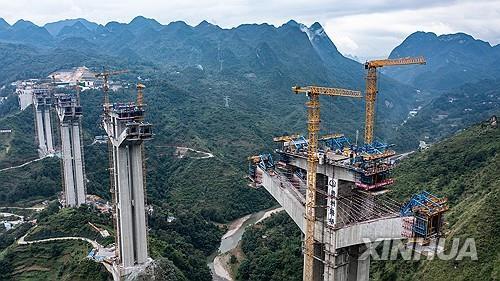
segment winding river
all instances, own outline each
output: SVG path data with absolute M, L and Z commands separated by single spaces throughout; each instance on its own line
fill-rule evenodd
M 268 217 L 272 214 L 284 210 L 281 207 L 272 209 L 260 211 L 235 220 L 229 224 L 229 228 L 222 238 L 218 251 L 209 257 L 208 265 L 211 271 L 213 277 L 213 281 L 233 281 L 233 280 L 230 274 L 226 269 L 221 258 L 222 255 L 237 247 L 238 244 L 242 237 L 246 227 L 257 223 Z

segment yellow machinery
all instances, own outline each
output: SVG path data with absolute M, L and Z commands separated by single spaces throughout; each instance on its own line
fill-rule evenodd
M 273 139 L 274 142 L 287 142 L 297 138 L 301 136 L 298 134 L 293 134 L 291 135 L 287 135 L 275 137 Z
M 122 70 L 118 71 L 106 71 L 99 73 L 98 73 L 94 76 L 97 78 L 102 78 L 104 82 L 103 86 L 104 98 L 104 102 L 105 108 L 108 106 L 109 102 L 109 94 L 108 96 L 109 86 L 108 82 L 109 80 L 109 76 L 121 74 L 126 73 L 129 71 L 127 70 Z
M 145 90 L 146 86 L 140 83 L 138 83 L 136 87 L 137 87 L 137 106 L 142 106 L 144 105 L 144 101 L 143 90 L 144 88 Z
M 320 127 L 320 108 L 319 95 L 335 96 L 354 97 L 361 98 L 361 92 L 351 90 L 335 88 L 331 88 L 312 86 L 302 87 L 296 86 L 291 89 L 295 94 L 303 93 L 307 95 L 309 100 L 306 104 L 308 111 L 308 139 L 307 180 L 306 203 L 306 221 L 305 248 L 304 281 L 313 281 L 314 251 L 314 242 L 315 224 L 316 216 L 315 212 L 316 204 L 316 176 L 318 161 L 318 135 Z
M 365 144 L 371 144 L 373 141 L 374 124 L 375 114 L 375 106 L 376 96 L 378 92 L 377 85 L 377 68 L 387 66 L 409 65 L 414 64 L 426 64 L 424 57 L 418 57 L 414 58 L 408 57 L 407 58 L 375 60 L 369 61 L 365 63 L 365 67 L 368 71 L 366 79 L 366 91 L 365 96 L 366 100 L 365 135 Z

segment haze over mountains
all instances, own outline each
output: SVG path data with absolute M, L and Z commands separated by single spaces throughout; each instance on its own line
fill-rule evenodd
M 352 80 L 353 74 L 359 75 L 361 71 L 352 72 L 360 66 L 341 55 L 318 22 L 309 28 L 292 20 L 278 28 L 267 24 L 244 24 L 232 29 L 224 29 L 204 21 L 193 28 L 181 21 L 163 25 L 153 19 L 138 16 L 127 24 L 112 21 L 103 26 L 81 18 L 64 20 L 46 24 L 40 27 L 28 21 L 20 20 L 11 26 L 4 20 L 0 18 L 0 41 L 19 44 L 28 44 L 36 47 L 74 49 L 92 53 L 101 53 L 151 61 L 167 66 L 180 66 L 199 65 L 214 71 L 249 71 L 285 67 L 315 69 L 309 78 L 306 71 L 293 79 L 321 82 L 331 81 L 361 86 L 359 79 Z M 391 52 L 390 58 L 423 55 L 427 60 L 427 67 L 397 68 L 384 69 L 383 72 L 399 81 L 419 88 L 441 90 L 459 86 L 456 82 L 476 82 L 481 79 L 496 78 L 500 72 L 500 45 L 493 46 L 464 33 L 442 35 L 438 36 L 431 32 L 418 31 L 409 36 Z M 302 41 L 305 37 L 309 38 L 313 51 Z
M 420 88 L 442 90 L 460 86 L 460 84 L 468 82 L 475 82 L 485 79 L 498 79 L 500 71 L 500 45 L 492 46 L 487 42 L 473 38 L 472 36 L 462 33 L 442 35 L 438 36 L 434 33 L 430 32 L 415 32 L 409 36 L 398 46 L 392 51 L 389 57 L 394 58 L 421 55 L 425 56 L 427 63 L 426 68 L 405 68 L 405 71 L 401 71 L 397 68 L 386 69 L 385 73 L 397 79 L 402 82 L 416 86 Z
M 0 128 L 12 129 L 12 134 L 2 136 L 0 143 L 0 168 L 21 164 L 36 156 L 32 110 L 19 111 L 12 81 L 43 77 L 56 70 L 84 65 L 95 71 L 103 69 L 130 69 L 129 73 L 114 79 L 133 85 L 141 77 L 146 85 L 147 121 L 152 122 L 155 138 L 146 146 L 147 164 L 147 202 L 154 207 L 154 213 L 149 219 L 152 258 L 167 258 L 179 280 L 212 281 L 205 258 L 217 249 L 222 232 L 218 226 L 237 218 L 272 206 L 274 202 L 264 191 L 248 188 L 245 178 L 247 156 L 272 151 L 272 136 L 288 133 L 306 133 L 305 96 L 291 94 L 290 87 L 294 85 L 316 84 L 364 90 L 364 65 L 342 55 L 318 22 L 308 27 L 292 20 L 278 27 L 266 24 L 245 24 L 227 30 L 205 21 L 194 27 L 178 21 L 163 25 L 152 19 L 138 17 L 129 23 L 111 22 L 103 26 L 83 19 L 64 20 L 39 27 L 23 19 L 11 26 L 0 18 L 0 87 L 7 86 L 0 90 Z M 417 31 L 392 52 L 391 57 L 425 55 L 428 65 L 384 69 L 379 82 L 376 137 L 385 140 L 394 140 L 397 151 L 415 149 L 420 139 L 430 135 L 429 141 L 434 142 L 492 114 L 500 112 L 499 70 L 496 66 L 498 48 L 464 34 L 438 36 Z M 0 174 L 0 205 L 26 205 L 37 200 L 56 199 L 60 188 L 58 159 L 52 158 L 35 163 L 28 167 Z M 95 136 L 105 134 L 99 125 L 102 108 L 102 93 L 99 89 L 82 92 L 83 122 L 83 139 L 89 192 L 110 200 L 106 146 L 91 145 Z M 364 118 L 364 100 L 328 97 L 322 100 L 322 133 L 339 132 L 354 138 L 357 129 L 362 133 Z M 3 268 L 15 280 L 34 272 L 26 264 L 41 264 L 30 260 L 34 254 L 27 249 L 25 255 L 10 259 L 15 254 L 0 259 Z M 46 229 L 54 229 L 74 236 L 73 223 L 82 221 L 69 214 L 59 213 L 59 207 L 55 206 L 44 223 Z M 208 159 L 176 158 L 174 152 L 177 144 L 211 152 L 215 157 Z M 485 163 L 492 156 L 490 146 L 497 134 L 487 138 L 476 137 L 484 149 L 477 158 Z M 111 93 L 111 101 L 127 101 L 135 99 L 135 89 L 130 87 Z M 45 259 L 48 268 L 57 268 L 44 274 L 62 271 L 75 280 L 72 266 L 58 266 L 52 259 Z M 463 161 L 459 156 L 448 170 L 458 173 Z M 419 161 L 419 177 L 429 174 L 425 161 Z M 453 149 L 468 149 L 468 137 L 461 139 Z M 407 120 L 408 112 L 419 105 L 424 106 L 415 117 Z M 447 158 L 438 147 L 428 152 Z M 82 280 L 97 279 L 93 274 L 83 274 Z M 171 215 L 176 218 L 175 223 L 166 223 Z M 224 105 L 225 97 L 230 97 L 228 107 Z M 414 188 L 413 184 L 401 184 L 409 189 Z M 435 168 L 435 176 L 439 177 L 440 169 Z M 12 234 L 12 241 L 21 236 Z M 475 130 L 468 135 L 479 136 Z
M 128 24 L 111 22 L 103 26 L 90 23 L 85 20 L 69 20 L 48 24 L 43 28 L 26 21 L 21 21 L 0 31 L 0 45 L 0 63 L 17 57 L 0 76 L 0 83 L 27 77 L 27 72 L 53 71 L 60 67 L 80 64 L 99 69 L 103 67 L 147 68 L 155 73 L 164 72 L 166 76 L 177 73 L 186 78 L 209 78 L 207 82 L 213 86 L 223 80 L 233 79 L 239 81 L 228 85 L 227 91 L 231 91 L 235 83 L 243 83 L 245 88 L 252 88 L 260 92 L 268 92 L 271 103 L 281 102 L 280 93 L 289 98 L 291 84 L 315 84 L 349 88 L 361 90 L 364 86 L 364 70 L 362 65 L 341 55 L 318 22 L 309 27 L 291 20 L 279 27 L 266 24 L 244 24 L 232 29 L 223 29 L 205 21 L 193 27 L 181 22 L 174 22 L 163 26 L 153 19 L 137 17 Z M 388 120 L 399 121 L 413 105 L 415 90 L 382 76 L 381 93 L 379 103 Z M 333 106 L 348 115 L 356 109 L 362 112 L 363 102 L 343 99 Z M 257 97 L 240 87 L 236 93 L 257 104 L 265 101 L 256 101 Z M 362 114 L 335 120 L 340 123 L 354 124 L 363 119 Z M 266 103 L 271 110 L 285 106 Z M 36 64 L 41 57 L 45 64 Z M 351 134 L 355 131 L 354 126 L 344 126 L 351 128 Z
M 174 79 L 179 75 L 186 81 L 199 78 L 209 84 L 208 88 L 222 90 L 220 83 L 226 85 L 224 91 L 232 92 L 247 102 L 264 105 L 272 111 L 278 111 L 289 103 L 297 105 L 294 100 L 286 101 L 282 97 L 289 97 L 290 84 L 312 84 L 334 86 L 364 90 L 364 65 L 342 55 L 319 24 L 315 23 L 309 27 L 292 20 L 278 27 L 266 24 L 245 24 L 229 29 L 224 29 L 204 21 L 193 27 L 181 21 L 162 25 L 155 20 L 139 16 L 128 23 L 109 22 L 105 26 L 82 19 L 69 19 L 47 24 L 40 27 L 28 21 L 20 20 L 11 26 L 0 18 L 0 61 L 6 66 L 0 76 L 0 83 L 36 76 L 36 72 L 46 74 L 59 68 L 84 64 L 95 69 L 106 67 L 131 68 L 138 77 L 146 72 L 160 74 L 165 78 Z M 436 98 L 443 92 L 450 92 L 466 83 L 477 83 L 481 80 L 500 77 L 500 46 L 495 46 L 462 33 L 438 36 L 433 33 L 415 32 L 392 51 L 390 58 L 424 55 L 428 65 L 384 68 L 380 77 L 378 106 L 379 138 L 389 138 L 391 133 L 406 117 L 410 109 Z M 332 106 L 334 113 L 326 113 L 342 129 L 352 134 L 357 129 L 362 130 L 363 102 L 339 98 Z M 253 91 L 266 92 L 269 103 L 249 93 Z M 426 95 L 418 95 L 416 89 L 431 92 Z

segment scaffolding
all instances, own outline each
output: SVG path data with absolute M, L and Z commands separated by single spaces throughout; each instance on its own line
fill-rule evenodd
M 403 235 L 409 238 L 420 238 L 426 240 L 441 236 L 444 218 L 443 217 L 444 213 L 448 210 L 447 199 L 445 198 L 440 198 L 426 191 L 424 191 L 415 195 L 400 208 L 400 215 L 405 218 L 403 221 L 403 226 L 404 230 Z
M 375 141 L 370 145 L 357 146 L 352 143 L 349 138 L 342 134 L 328 134 L 318 138 L 319 142 L 318 153 L 320 165 L 325 162 L 329 164 L 346 167 L 345 168 L 356 171 L 356 187 L 365 191 L 378 191 L 385 187 L 394 183 L 390 173 L 394 165 L 390 158 L 395 155 L 394 151 L 388 148 L 392 146 L 379 141 Z M 308 143 L 304 136 L 296 134 L 297 135 L 275 137 L 273 141 L 278 142 L 282 145 L 277 151 L 285 163 L 290 156 L 308 157 Z

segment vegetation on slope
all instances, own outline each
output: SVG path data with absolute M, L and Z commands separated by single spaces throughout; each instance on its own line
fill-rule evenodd
M 88 243 L 81 241 L 58 241 L 56 242 L 51 242 L 27 245 L 14 245 L 7 249 L 0 261 L 0 276 L 2 280 L 63 280 L 71 281 L 76 280 L 101 280 L 103 281 L 112 280 L 103 265 L 97 263 L 86 259 L 86 256 L 92 247 Z
M 450 202 L 450 209 L 445 217 L 449 225 L 449 232 L 445 238 L 450 241 L 454 238 L 460 238 L 461 246 L 466 238 L 474 238 L 478 256 L 478 261 L 471 261 L 469 257 L 459 261 L 454 260 L 446 261 L 436 259 L 432 261 L 406 262 L 405 261 L 376 263 L 372 272 L 375 280 L 444 280 L 448 279 L 459 280 L 500 280 L 500 242 L 498 238 L 500 234 L 500 211 L 498 204 L 500 193 L 500 142 L 500 129 L 477 125 L 445 141 L 439 143 L 423 153 L 419 153 L 398 166 L 394 173 L 396 180 L 393 195 L 401 199 L 407 198 L 412 194 L 419 191 L 426 190 L 437 195 L 448 197 Z M 452 243 L 447 243 L 446 251 L 450 248 Z
M 114 231 L 112 223 L 112 219 L 110 214 L 103 214 L 89 206 L 82 206 L 78 208 L 69 208 L 59 209 L 59 203 L 53 203 L 45 210 L 35 216 L 38 219 L 36 228 L 30 232 L 26 239 L 28 241 L 59 237 L 84 237 L 96 241 L 105 246 L 114 242 Z M 102 229 L 108 230 L 110 236 L 104 239 L 94 228 L 90 226 L 89 222 Z
M 41 161 L 35 162 L 20 168 L 0 172 L 0 200 L 0 204 L 7 206 L 25 205 L 28 202 L 34 203 L 49 199 L 55 199 L 57 193 L 61 191 L 60 172 L 60 164 L 57 158 L 49 158 Z
M 0 109 L 5 109 L 5 116 L 0 115 L 0 129 L 5 130 L 12 129 L 12 133 L 0 133 L 0 169 L 21 164 L 29 160 L 36 159 L 38 156 L 35 140 L 34 119 L 33 111 L 30 107 L 20 113 L 18 110 L 13 111 L 9 108 L 12 100 L 14 102 L 17 108 L 17 100 L 14 95 L 10 95 L 7 99 L 7 103 L 3 104 L 0 104 Z
M 491 116 L 496 113 L 500 112 L 500 80 L 482 80 L 481 82 L 465 84 L 455 90 L 449 91 L 435 98 L 421 109 L 416 116 L 408 119 L 406 123 L 399 127 L 394 133 L 390 140 L 397 145 L 397 150 L 402 151 L 416 149 L 421 141 L 432 143 L 440 140 Z
M 254 281 L 263 280 L 269 281 L 294 280 L 302 280 L 302 270 L 303 262 L 301 250 L 301 234 L 298 228 L 285 212 L 280 212 L 263 221 L 263 222 L 253 226 L 244 233 L 241 245 L 245 258 L 241 263 L 238 269 L 237 280 L 250 280 Z

